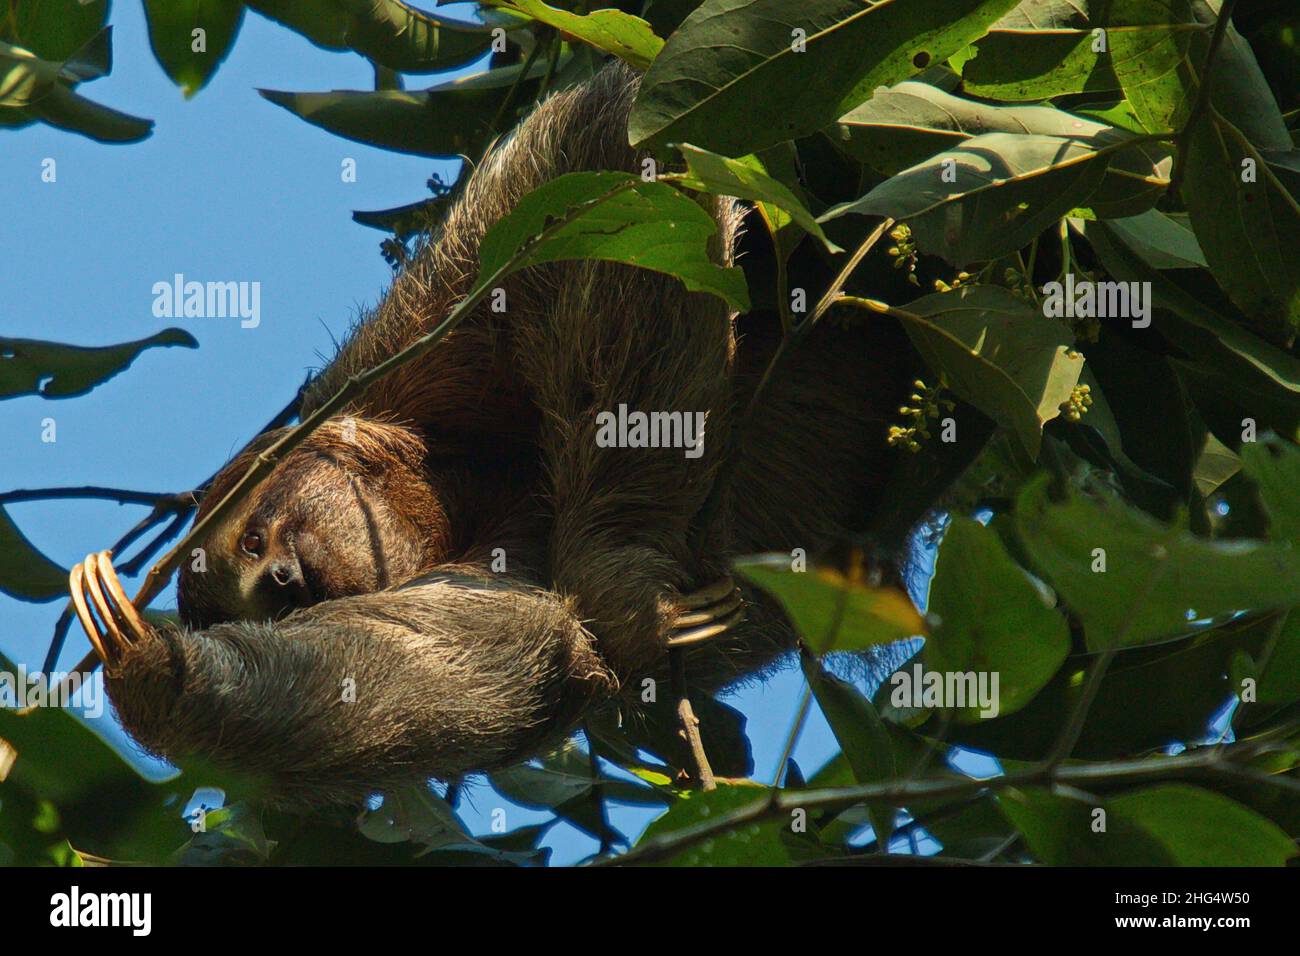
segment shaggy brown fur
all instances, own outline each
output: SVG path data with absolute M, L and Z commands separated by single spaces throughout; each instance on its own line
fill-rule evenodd
M 160 632 L 125 660 L 109 687 L 125 726 L 146 748 L 174 759 L 197 755 L 263 777 L 282 800 L 312 802 L 351 800 L 386 785 L 495 767 L 528 755 L 572 727 L 586 707 L 660 666 L 680 595 L 720 576 L 733 553 L 801 547 L 812 553 L 859 520 L 883 473 L 883 423 L 873 420 L 886 372 L 850 331 L 828 329 L 810 338 L 759 409 L 719 520 L 699 547 L 692 528 L 726 450 L 734 405 L 769 356 L 772 340 L 754 339 L 738 353 L 734 318 L 722 303 L 660 274 L 606 263 L 578 262 L 535 267 L 506 281 L 507 313 L 480 309 L 425 357 L 392 373 L 292 453 L 208 542 L 206 568 L 182 570 L 179 603 L 190 632 Z M 474 173 L 439 233 L 348 340 L 304 401 L 306 415 L 353 374 L 378 363 L 432 328 L 467 290 L 476 273 L 478 243 L 488 227 L 538 184 L 573 170 L 638 168 L 625 132 L 636 76 L 613 65 L 584 85 L 549 97 Z M 635 410 L 709 413 L 703 456 L 691 460 L 678 449 L 600 448 L 595 415 L 622 403 Z M 690 670 L 696 687 L 713 689 L 755 670 L 790 643 L 781 618 L 755 604 L 744 626 L 696 655 Z M 739 218 L 734 203 L 717 203 L 720 261 L 729 258 Z M 213 503 L 248 464 L 255 447 L 227 466 L 206 499 Z

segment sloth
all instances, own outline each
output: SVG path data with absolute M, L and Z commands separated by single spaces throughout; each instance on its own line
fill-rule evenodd
M 693 691 L 712 693 L 763 669 L 795 642 L 789 623 L 765 598 L 733 587 L 726 570 L 736 554 L 802 548 L 810 555 L 861 528 L 886 472 L 885 416 L 912 376 L 849 326 L 818 327 L 791 353 L 747 420 L 742 441 L 730 441 L 737 410 L 772 356 L 780 334 L 663 274 L 608 262 L 574 261 L 531 267 L 504 281 L 505 311 L 480 307 L 433 349 L 377 382 L 297 446 L 207 537 L 178 579 L 179 626 L 152 626 L 130 606 L 105 551 L 73 569 L 71 587 L 79 616 L 105 664 L 108 691 L 124 727 L 143 749 L 177 763 L 195 759 L 255 778 L 270 800 L 283 805 L 354 804 L 370 793 L 427 779 L 451 779 L 527 759 L 559 741 L 589 712 L 663 670 L 669 647 L 684 647 Z M 557 176 L 580 170 L 640 170 L 643 157 L 627 144 L 627 116 L 638 85 L 635 72 L 613 63 L 584 83 L 550 95 L 476 167 L 446 218 L 309 388 L 300 411 L 305 418 L 355 374 L 377 365 L 434 327 L 474 284 L 482 235 L 529 191 Z M 620 408 L 702 415 L 706 431 L 694 448 L 610 447 L 598 434 Z M 745 211 L 734 201 L 711 200 L 718 263 L 732 264 Z M 201 519 L 280 432 L 260 437 L 219 472 L 199 506 Z M 707 522 L 700 515 L 716 481 L 721 486 Z

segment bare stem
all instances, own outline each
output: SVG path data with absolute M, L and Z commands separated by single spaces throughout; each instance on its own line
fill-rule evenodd
M 711 791 L 716 789 L 716 782 L 705 752 L 699 728 L 699 721 L 694 713 L 689 697 L 686 677 L 684 648 L 673 648 L 668 651 L 671 673 L 672 690 L 677 706 L 677 712 L 683 736 L 690 750 L 696 777 L 702 790 Z

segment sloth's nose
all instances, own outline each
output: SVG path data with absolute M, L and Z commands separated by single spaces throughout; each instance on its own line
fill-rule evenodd
M 269 573 L 276 584 L 282 587 L 288 587 L 296 581 L 300 581 L 301 577 L 297 568 L 282 562 L 276 562 L 271 565 L 269 569 Z
M 310 589 L 306 583 L 300 567 L 296 561 L 275 560 L 271 562 L 263 573 L 260 583 L 260 589 L 269 600 L 280 607 L 281 612 L 308 606 L 314 603 Z

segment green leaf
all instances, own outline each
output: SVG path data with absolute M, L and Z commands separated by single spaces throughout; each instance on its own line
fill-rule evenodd
M 992 26 L 987 35 L 975 43 L 975 55 L 961 66 L 964 89 L 974 96 L 1013 101 L 1046 99 L 1066 93 L 1110 91 L 1120 87 L 1111 65 L 1112 57 L 1096 48 L 1102 40 L 1093 31 L 1105 28 L 1108 47 L 1120 28 L 1135 32 L 1134 43 L 1152 44 L 1171 29 L 1169 4 L 1151 0 L 1026 0 Z
M 885 216 L 907 221 L 922 251 L 939 255 L 956 265 L 995 258 L 1020 248 L 1074 207 L 1086 205 L 1105 175 L 1112 155 L 1124 148 L 1128 135 L 1105 129 L 1096 135 L 1076 138 L 1036 134 L 989 133 L 973 137 L 884 181 L 858 200 L 837 206 L 821 217 L 823 221 L 849 213 Z
M 687 142 L 733 157 L 815 132 L 871 96 L 876 87 L 896 83 L 948 58 L 977 37 L 1014 4 L 1014 0 L 919 0 L 865 4 L 857 0 L 803 0 L 797 5 L 784 0 L 705 0 L 670 38 L 646 74 L 630 120 L 629 137 L 632 144 Z
M 476 24 L 431 14 L 396 0 L 247 0 L 247 5 L 255 11 L 296 31 L 323 48 L 333 50 L 353 50 L 375 62 L 402 73 L 433 73 L 462 66 L 485 53 L 491 45 L 490 24 Z
M 1249 809 L 1219 794 L 1186 785 L 1162 785 L 1109 797 L 1105 804 L 1113 816 L 1142 829 L 1163 847 L 1174 865 L 1191 867 L 1230 866 L 1284 866 L 1297 852 L 1294 842 L 1272 822 Z
M 891 738 L 874 705 L 851 684 L 825 671 L 816 658 L 801 653 L 801 665 L 814 695 L 853 772 L 854 780 L 859 784 L 883 783 L 893 780 L 897 774 Z M 870 805 L 868 811 L 873 830 L 881 845 L 886 845 L 894 828 L 895 808 L 886 804 Z
M 1036 788 L 1005 790 L 997 796 L 998 807 L 1010 822 L 1022 835 L 1037 861 L 1050 866 L 1167 866 L 1173 863 L 1167 851 L 1155 837 L 1123 817 L 1112 817 L 1107 810 L 1104 829 L 1098 833 L 1100 801 L 1089 801 Z
M 1300 548 L 1300 499 L 1296 496 L 1300 487 L 1300 450 L 1292 443 L 1274 439 L 1266 439 L 1258 442 L 1243 442 L 1240 449 L 1241 464 L 1247 474 L 1255 483 L 1269 519 L 1269 535 L 1272 540 L 1291 544 Z
M 207 84 L 232 47 L 242 22 L 244 7 L 240 0 L 144 0 L 151 47 L 158 62 L 187 99 Z M 203 32 L 195 37 L 195 31 Z
M 806 571 L 794 572 L 790 556 L 774 554 L 741 558 L 732 563 L 737 573 L 775 598 L 789 617 L 804 643 L 814 653 L 820 655 L 832 651 L 857 651 L 926 633 L 925 623 L 908 597 L 896 588 L 871 586 L 848 577 L 828 566 L 814 567 Z
M 923 656 L 928 670 L 950 673 L 996 674 L 998 678 L 996 705 L 999 713 L 1011 713 L 1023 707 L 1048 683 L 1063 663 L 1071 647 L 1066 619 L 1052 607 L 1053 601 L 1011 558 L 995 532 L 970 519 L 954 516 L 947 528 L 937 556 L 928 609 L 938 622 L 925 644 Z M 974 700 L 957 714 L 959 719 L 976 720 L 984 716 Z
M 1090 498 L 1072 491 L 1064 501 L 1054 502 L 1048 497 L 1048 481 L 1044 477 L 1027 484 L 1016 503 L 1015 518 L 1019 536 L 1030 557 L 1083 622 L 1089 648 L 1097 650 L 1114 645 L 1138 645 L 1188 632 L 1193 619 L 1211 618 L 1247 609 L 1262 610 L 1291 607 L 1300 602 L 1300 553 L 1291 548 L 1247 540 L 1211 541 L 1193 536 L 1180 525 L 1165 526 L 1114 498 Z
M 1275 624 L 1277 615 L 1235 619 L 1223 625 L 1201 629 L 1193 636 L 1157 644 L 1120 650 L 1108 669 L 1089 712 L 1074 753 L 1079 759 L 1101 760 L 1121 758 L 1166 747 L 1170 741 L 1198 741 L 1220 734 L 1210 726 L 1240 689 L 1229 680 L 1230 663 L 1238 653 L 1260 654 Z M 948 743 L 993 753 L 1008 759 L 1039 760 L 1045 758 L 1079 704 L 1087 670 L 1096 663 L 1096 653 L 1072 654 L 1047 686 L 1022 709 L 985 721 L 945 724 Z M 938 732 L 941 719 L 935 715 L 921 731 Z M 1134 700 L 1142 701 L 1141 720 L 1134 720 Z
M 684 186 L 713 194 L 775 205 L 789 214 L 792 220 L 823 243 L 831 253 L 844 251 L 826 237 L 820 225 L 804 205 L 785 185 L 768 175 L 755 157 L 732 159 L 684 144 L 678 147 L 687 161 L 688 173 L 681 181 Z
M 599 50 L 616 56 L 641 70 L 646 69 L 662 49 L 664 41 L 654 34 L 649 23 L 640 18 L 616 9 L 598 9 L 584 16 L 551 6 L 538 0 L 488 0 L 495 6 L 513 10 L 553 27 Z
M 360 224 L 394 234 L 404 240 L 417 233 L 426 233 L 441 220 L 450 204 L 449 196 L 437 196 L 391 209 L 366 211 L 357 210 L 352 213 L 353 220 Z
M 1004 427 L 1012 430 L 1030 457 L 1037 459 L 1044 424 L 1060 414 L 1060 407 L 1071 395 L 1083 367 L 1082 355 L 1071 354 L 1072 335 L 1063 324 L 1040 315 L 1029 303 L 999 286 L 974 286 L 926 296 L 909 303 L 906 310 L 894 310 L 910 338 L 930 367 L 944 374 L 951 390 Z
M 924 83 L 909 81 L 876 92 L 871 99 L 839 119 L 839 144 L 846 152 L 890 177 L 972 137 L 989 133 L 1038 134 L 1086 140 L 1103 134 L 1117 137 L 1121 134 L 1111 126 L 1048 106 L 1003 106 L 964 99 Z M 1142 143 L 1114 155 L 1091 203 L 1102 216 L 1135 215 L 1154 203 L 1169 182 L 1170 154 L 1155 143 Z
M 106 23 L 109 9 L 109 0 L 42 0 L 38 2 L 8 3 L 6 16 L 0 19 L 0 40 L 21 46 L 47 61 L 62 62 L 71 58 L 102 31 Z
M 464 857 L 509 865 L 520 865 L 537 861 L 537 854 L 533 852 L 514 853 L 490 846 L 479 841 L 466 831 L 450 806 L 425 785 L 415 785 L 384 794 L 382 806 L 361 814 L 358 824 L 358 831 L 368 839 L 385 844 L 412 843 L 421 848 L 420 858 L 434 855 L 458 862 Z
M 1151 132 L 1183 129 L 1189 119 L 1200 89 L 1210 44 L 1211 30 L 1219 14 L 1202 0 L 1182 0 L 1173 4 L 1168 15 L 1177 26 L 1149 38 L 1122 31 L 1113 33 L 1111 63 L 1128 100 L 1144 128 Z M 1249 138 L 1261 147 L 1282 148 L 1290 147 L 1285 125 L 1270 88 L 1249 45 L 1230 23 L 1215 58 L 1210 100 L 1216 109 L 1236 118 Z M 1164 1 L 1144 0 L 1149 7 L 1168 6 Z
M 0 117 L 16 115 L 24 122 L 36 120 L 104 142 L 133 142 L 148 136 L 152 129 L 153 121 L 131 116 L 93 102 L 75 93 L 71 86 L 92 75 L 101 75 L 109 69 L 105 51 L 108 40 L 107 29 L 91 40 L 82 57 L 61 64 L 41 59 L 25 48 L 0 41 Z
M 9 516 L 4 507 L 0 505 L 0 591 L 20 600 L 29 601 L 46 601 L 68 595 L 68 571 L 51 561 L 29 542 Z
M 267 838 L 258 808 L 244 802 L 232 805 L 207 811 L 203 815 L 203 829 L 175 853 L 174 860 L 178 865 L 266 865 L 277 842 Z
M 1174 269 L 1208 267 L 1186 214 L 1168 214 L 1153 209 L 1132 217 L 1110 219 L 1107 224 L 1113 234 L 1153 269 Z
M 1211 432 L 1207 430 L 1202 438 L 1193 468 L 1192 479 L 1197 492 L 1204 498 L 1208 498 L 1241 469 L 1241 459 Z
M 717 221 L 686 195 L 664 183 L 644 181 L 629 173 L 577 172 L 553 179 L 523 197 L 510 214 L 489 228 L 480 245 L 480 275 L 475 291 L 489 281 L 519 253 L 524 253 L 513 269 L 559 260 L 592 259 L 623 263 L 671 275 L 681 280 L 688 290 L 714 293 L 742 312 L 749 304 L 742 270 L 718 266 L 710 257 L 709 246 L 717 231 Z M 556 225 L 541 240 L 536 241 L 546 228 Z
M 1194 368 L 1222 385 L 1228 393 L 1246 400 L 1254 413 L 1274 422 L 1273 426 L 1293 436 L 1300 425 L 1300 360 L 1277 348 L 1222 314 L 1141 259 L 1137 250 L 1128 246 L 1112 222 L 1084 224 L 1084 232 L 1106 269 L 1116 280 L 1149 282 L 1155 306 L 1155 329 L 1194 359 Z
M 659 864 L 669 866 L 738 866 L 753 867 L 790 865 L 790 856 L 779 836 L 790 822 L 777 819 L 740 827 L 703 843 L 698 843 Z M 638 844 L 687 829 L 765 799 L 771 790 L 749 781 L 737 782 L 720 783 L 714 791 L 683 791 L 677 801 L 645 830 Z
M 1272 706 L 1286 706 L 1300 699 L 1300 611 L 1292 609 L 1279 626 L 1277 637 L 1259 680 L 1258 701 L 1262 704 Z
M 574 746 L 566 746 L 542 760 L 540 766 L 522 763 L 491 773 L 492 785 L 502 794 L 515 802 L 532 808 L 556 810 L 590 794 L 594 786 L 599 783 L 606 799 L 639 806 L 661 806 L 668 801 L 660 790 L 625 780 L 613 778 L 603 773 L 593 777 L 590 756 Z
M 1235 125 L 1211 110 L 1190 130 L 1183 187 L 1180 191 L 1212 275 L 1238 308 L 1266 332 L 1292 334 L 1300 322 L 1300 269 L 1295 268 L 1294 251 L 1300 243 L 1300 201 L 1291 195 L 1259 152 Z M 1254 167 L 1253 181 L 1243 181 L 1248 169 Z
M 312 124 L 347 139 L 390 150 L 432 157 L 447 158 L 473 153 L 494 134 L 486 122 L 502 105 L 522 68 L 516 65 L 437 84 L 424 91 L 383 90 L 306 93 L 260 90 L 261 96 Z M 547 66 L 537 63 L 522 85 L 521 98 L 534 96 Z
M 24 395 L 38 395 L 52 399 L 75 397 L 86 393 L 124 370 L 146 349 L 159 346 L 181 346 L 195 349 L 198 343 L 188 332 L 177 328 L 168 328 L 150 337 L 117 345 L 100 347 L 83 347 L 33 340 L 0 337 L 0 399 Z

